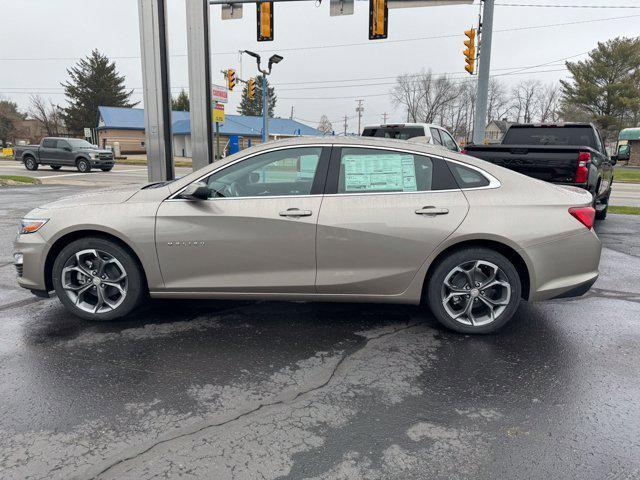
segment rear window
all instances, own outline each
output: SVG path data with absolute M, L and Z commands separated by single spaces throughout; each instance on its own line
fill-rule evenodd
M 508 145 L 546 145 L 569 146 L 585 146 L 593 148 L 597 148 L 596 140 L 593 131 L 590 127 L 519 127 L 517 128 L 510 128 L 506 134 L 502 143 Z
M 375 137 L 397 139 L 406 140 L 412 138 L 425 136 L 424 129 L 419 127 L 380 127 L 376 128 L 365 128 L 361 136 L 370 137 Z
M 460 188 L 463 189 L 485 187 L 491 185 L 488 179 L 477 171 L 463 166 L 457 163 L 447 162 L 450 167 L 453 174 L 457 181 Z

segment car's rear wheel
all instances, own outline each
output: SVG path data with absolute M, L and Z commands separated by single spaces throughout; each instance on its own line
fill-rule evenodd
M 427 302 L 432 312 L 441 323 L 451 329 L 462 333 L 483 334 L 494 332 L 506 324 L 513 316 L 519 304 L 521 296 L 521 283 L 517 270 L 508 259 L 496 251 L 485 248 L 464 248 L 453 252 L 438 263 L 427 281 Z
M 26 169 L 31 171 L 35 171 L 38 170 L 39 165 L 35 158 L 29 156 L 24 159 L 24 164 Z
M 94 237 L 90 237 L 72 242 L 62 250 L 55 260 L 52 275 L 54 288 L 59 299 L 73 314 L 85 319 L 95 321 L 109 321 L 125 316 L 137 307 L 146 295 L 146 287 L 137 261 L 126 249 L 109 240 Z
M 50 167 L 51 169 L 56 171 L 61 169 L 61 166 L 59 165 L 51 165 Z
M 79 161 L 78 159 L 76 166 L 77 166 L 77 170 L 82 173 L 89 173 L 91 170 L 91 165 L 89 161 L 85 159 L 80 159 Z

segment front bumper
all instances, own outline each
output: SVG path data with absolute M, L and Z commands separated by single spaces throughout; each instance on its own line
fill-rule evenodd
M 44 238 L 38 233 L 24 235 L 18 235 L 14 243 L 14 264 L 16 268 L 18 286 L 33 291 L 47 291 L 46 281 L 44 276 L 46 256 L 45 252 L 46 242 Z M 21 265 L 16 261 L 20 257 Z
M 115 164 L 115 160 L 110 160 L 92 159 L 90 162 L 92 167 L 98 168 L 105 167 L 113 167 Z

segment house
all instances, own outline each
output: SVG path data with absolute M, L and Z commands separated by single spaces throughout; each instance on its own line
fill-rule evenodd
M 507 130 L 514 122 L 510 122 L 505 119 L 501 120 L 494 120 L 488 123 L 486 127 L 486 131 L 485 136 L 487 143 L 494 144 L 501 143 L 503 137 Z
M 109 107 L 100 106 L 99 111 L 99 121 L 97 129 L 99 145 L 103 147 L 113 147 L 115 143 L 119 143 L 121 153 L 146 153 L 145 142 L 144 109 Z M 229 142 L 230 138 L 237 137 L 240 149 L 260 143 L 262 132 L 262 117 L 235 115 L 226 115 L 225 122 L 220 124 L 220 143 L 224 148 Z M 190 117 L 189 112 L 182 112 L 174 111 L 172 115 L 172 127 L 174 156 L 181 157 L 192 157 Z M 298 136 L 319 136 L 323 133 L 316 129 L 291 119 L 271 118 L 269 122 L 269 139 L 274 139 Z
M 636 166 L 640 166 L 640 127 L 635 128 L 627 128 L 620 131 L 618 141 L 618 148 L 623 145 L 629 145 L 629 156 L 628 165 Z

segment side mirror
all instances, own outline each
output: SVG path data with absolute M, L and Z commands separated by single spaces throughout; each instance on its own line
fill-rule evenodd
M 617 163 L 619 158 L 618 155 L 612 155 L 610 158 L 611 163 L 614 167 Z
M 197 182 L 188 186 L 181 194 L 181 198 L 189 200 L 208 200 L 210 193 L 209 188 L 205 182 Z

